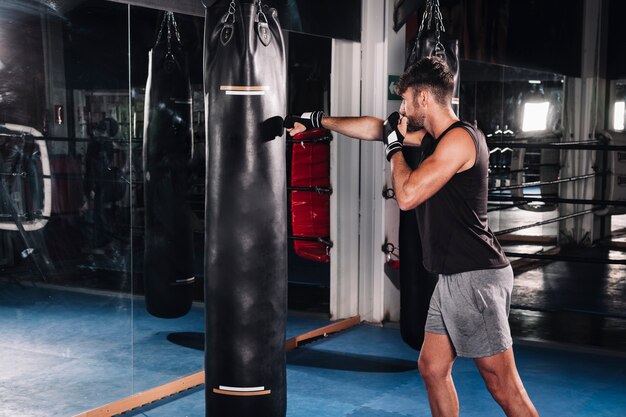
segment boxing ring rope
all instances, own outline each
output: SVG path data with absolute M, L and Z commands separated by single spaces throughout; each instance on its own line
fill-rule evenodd
M 288 186 L 287 189 L 289 191 L 294 191 L 315 192 L 319 194 L 332 194 L 333 190 L 329 187 L 322 187 L 316 186 L 308 187 L 292 186 Z
M 518 231 L 561 221 L 590 214 L 602 210 L 608 206 L 621 207 L 626 207 L 626 201 L 620 200 L 610 200 L 605 197 L 608 176 L 613 173 L 607 168 L 608 152 L 617 151 L 626 151 L 626 145 L 609 145 L 605 136 L 600 139 L 585 140 L 569 142 L 529 143 L 525 141 L 534 139 L 539 140 L 544 138 L 524 138 L 525 142 L 496 140 L 492 142 L 491 146 L 506 147 L 513 149 L 537 149 L 602 151 L 600 158 L 602 166 L 602 171 L 567 178 L 545 181 L 536 181 L 506 186 L 489 188 L 488 200 L 490 204 L 495 203 L 511 203 L 509 204 L 500 204 L 490 208 L 488 212 L 500 211 L 520 207 L 531 203 L 564 204 L 571 204 L 593 206 L 592 208 L 526 225 L 498 231 L 494 233 L 501 240 L 514 242 L 512 234 Z M 539 194 L 512 195 L 500 194 L 499 192 L 581 181 L 598 177 L 602 179 L 601 199 L 564 198 L 553 196 L 543 196 Z M 546 261 L 558 261 L 597 264 L 605 264 L 626 265 L 626 260 L 614 259 L 605 259 L 567 255 L 560 254 L 559 248 L 554 248 L 542 253 L 523 253 L 508 251 L 504 252 L 508 257 Z M 557 244 L 556 238 L 546 239 L 542 244 Z M 527 167 L 513 171 L 509 171 L 509 174 L 529 171 Z M 533 308 L 522 306 L 512 306 L 512 308 L 529 309 Z M 541 240 L 526 236 L 521 240 Z M 558 165 L 559 164 L 533 164 L 533 166 Z
M 508 186 L 490 188 L 488 191 L 490 192 L 495 191 L 502 191 L 520 189 L 548 185 L 552 185 L 564 183 L 571 182 L 603 176 L 609 172 L 599 172 L 597 173 L 584 175 L 566 178 L 557 180 L 545 181 L 537 181 Z
M 590 140 L 559 142 L 540 143 L 538 142 L 521 142 L 521 140 L 527 141 L 530 140 L 539 140 L 544 139 L 541 137 L 527 137 L 518 141 L 490 141 L 492 145 L 496 145 L 499 147 L 507 147 L 513 149 L 548 149 L 571 150 L 586 150 L 609 151 L 626 151 L 626 145 L 608 145 L 605 140 L 598 140 L 600 139 Z
M 521 207 L 526 205 L 528 203 L 524 202 L 516 202 L 518 203 L 498 205 L 494 207 L 488 208 L 487 212 L 492 212 L 506 210 L 513 208 Z
M 288 238 L 292 240 L 296 240 L 312 242 L 318 242 L 323 244 L 327 246 L 328 248 L 329 249 L 333 247 L 333 243 L 330 239 L 326 239 L 322 237 L 313 237 L 293 236 L 289 236 Z
M 541 260 L 545 260 L 569 262 L 599 264 L 605 264 L 626 265 L 626 259 L 606 259 L 587 257 L 583 257 L 567 255 L 557 255 L 542 253 L 528 254 L 512 252 L 506 252 L 507 256 L 519 258 L 525 258 Z
M 589 199 L 577 199 L 553 197 L 546 197 L 530 195 L 518 196 L 489 195 L 489 201 L 508 202 L 523 202 L 527 203 L 534 202 L 552 203 L 575 204 L 580 204 L 604 206 L 615 206 L 622 207 L 626 206 L 626 201 L 620 200 Z
M 510 234 L 522 230 L 526 229 L 540 226 L 568 219 L 590 214 L 600 209 L 595 207 L 594 209 L 590 209 L 550 219 L 541 221 L 535 223 L 494 232 L 495 236 Z
M 320 138 L 303 139 L 299 140 L 293 139 L 287 139 L 286 142 L 288 144 L 297 144 L 318 143 L 330 143 L 332 140 L 332 136 L 328 137 L 328 136 Z

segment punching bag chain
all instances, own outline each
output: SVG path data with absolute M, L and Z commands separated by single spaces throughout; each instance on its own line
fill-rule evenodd
M 424 24 L 427 18 L 428 20 L 427 27 L 428 31 L 432 29 L 433 19 L 435 20 L 435 30 L 438 32 L 445 32 L 445 28 L 443 24 L 443 18 L 441 13 L 440 8 L 439 0 L 428 0 L 426 6 L 425 10 L 420 27 L 420 33 L 424 28 Z
M 263 13 L 262 9 L 262 5 L 261 0 L 256 0 L 257 5 L 258 9 L 257 14 L 255 20 L 256 23 L 260 22 L 260 16 L 263 16 L 263 20 L 265 24 L 266 23 L 268 22 L 266 15 Z
M 232 15 L 232 23 L 234 24 L 236 20 L 235 17 L 236 9 L 236 5 L 235 0 L 231 0 L 227 14 L 224 17 L 222 21 L 224 23 L 228 22 L 229 19 Z
M 418 33 L 418 38 L 421 38 L 424 32 L 425 23 L 427 22 L 426 30 L 432 30 L 433 20 L 434 20 L 436 38 L 436 44 L 435 51 L 443 51 L 444 48 L 440 41 L 441 32 L 445 32 L 445 29 L 439 3 L 439 0 L 427 0 L 427 2 Z
M 164 16 L 161 25 L 155 44 L 155 46 L 159 44 L 161 39 L 164 27 L 167 25 L 167 50 L 168 54 L 171 53 L 171 44 L 172 28 L 174 29 L 174 33 L 179 44 L 182 46 L 180 35 L 178 31 L 176 22 L 174 17 L 174 13 L 170 11 L 166 11 Z
M 170 16 L 171 25 L 174 30 L 178 43 L 182 45 L 182 44 L 179 31 L 178 30 L 176 21 L 174 17 L 174 13 L 173 12 L 169 12 Z

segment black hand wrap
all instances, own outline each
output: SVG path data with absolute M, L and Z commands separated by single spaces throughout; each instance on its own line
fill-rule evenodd
M 397 127 L 400 119 L 400 114 L 397 112 L 393 112 L 385 121 L 383 127 L 383 141 L 386 145 L 385 150 L 386 157 L 389 162 L 393 154 L 397 152 L 402 150 L 404 137 L 399 131 Z
M 324 111 L 314 111 L 312 112 L 306 112 L 299 116 L 291 115 L 287 116 L 284 121 L 284 127 L 289 129 L 293 128 L 296 122 L 303 124 L 307 129 L 318 128 L 322 128 L 322 117 L 325 116 Z

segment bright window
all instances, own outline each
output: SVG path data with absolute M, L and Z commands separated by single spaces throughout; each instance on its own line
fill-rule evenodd
M 526 102 L 524 105 L 522 129 L 523 132 L 532 131 L 537 131 L 546 130 L 549 107 L 550 103 L 547 101 L 543 102 Z
M 613 125 L 613 130 L 618 131 L 623 131 L 625 127 L 625 101 L 615 102 L 614 110 Z

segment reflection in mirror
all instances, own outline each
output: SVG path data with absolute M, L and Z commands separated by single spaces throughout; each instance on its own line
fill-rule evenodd
M 563 94 L 565 77 L 559 74 L 464 60 L 461 65 L 461 96 L 460 117 L 477 124 L 485 133 L 490 151 L 489 204 L 489 224 L 505 245 L 518 245 L 529 242 L 535 246 L 517 246 L 513 251 L 521 252 L 537 250 L 555 245 L 558 228 L 558 223 L 538 225 L 544 221 L 558 216 L 556 204 L 539 202 L 527 203 L 521 199 L 529 196 L 554 197 L 558 196 L 558 184 L 551 183 L 558 178 L 560 170 L 559 151 L 554 149 L 540 149 L 532 146 L 538 144 L 558 142 L 562 139 L 562 128 Z M 519 229 L 534 224 L 538 226 Z
M 288 221 L 289 234 L 288 251 L 289 309 L 330 314 L 330 264 L 332 260 L 329 254 L 330 232 L 330 194 L 321 190 L 330 190 L 330 158 L 331 146 L 325 132 L 317 133 L 319 143 L 288 142 L 287 147 Z M 288 53 L 288 114 L 300 114 L 311 111 L 322 110 L 329 114 L 330 107 L 331 39 L 288 31 L 285 36 Z
M 203 370 L 203 351 L 194 349 L 204 330 L 203 289 L 203 262 L 205 167 L 205 149 L 202 53 L 204 18 L 140 7 L 130 6 L 131 81 L 132 101 L 131 107 L 133 168 L 136 203 L 133 207 L 135 280 L 134 339 L 134 390 L 139 392 Z
M 10 415 L 47 416 L 68 416 L 132 393 L 132 337 L 130 324 L 132 305 L 130 210 L 134 200 L 130 183 L 130 146 L 128 76 L 128 6 L 96 0 L 39 1 L 4 1 L 0 3 L 0 238 L 0 341 L 0 373 L 3 379 L 2 410 L 19 410 Z
M 624 131 L 625 127 L 626 105 L 626 80 L 619 80 L 615 82 L 615 87 L 613 93 L 613 104 L 612 122 L 610 127 L 615 131 Z

